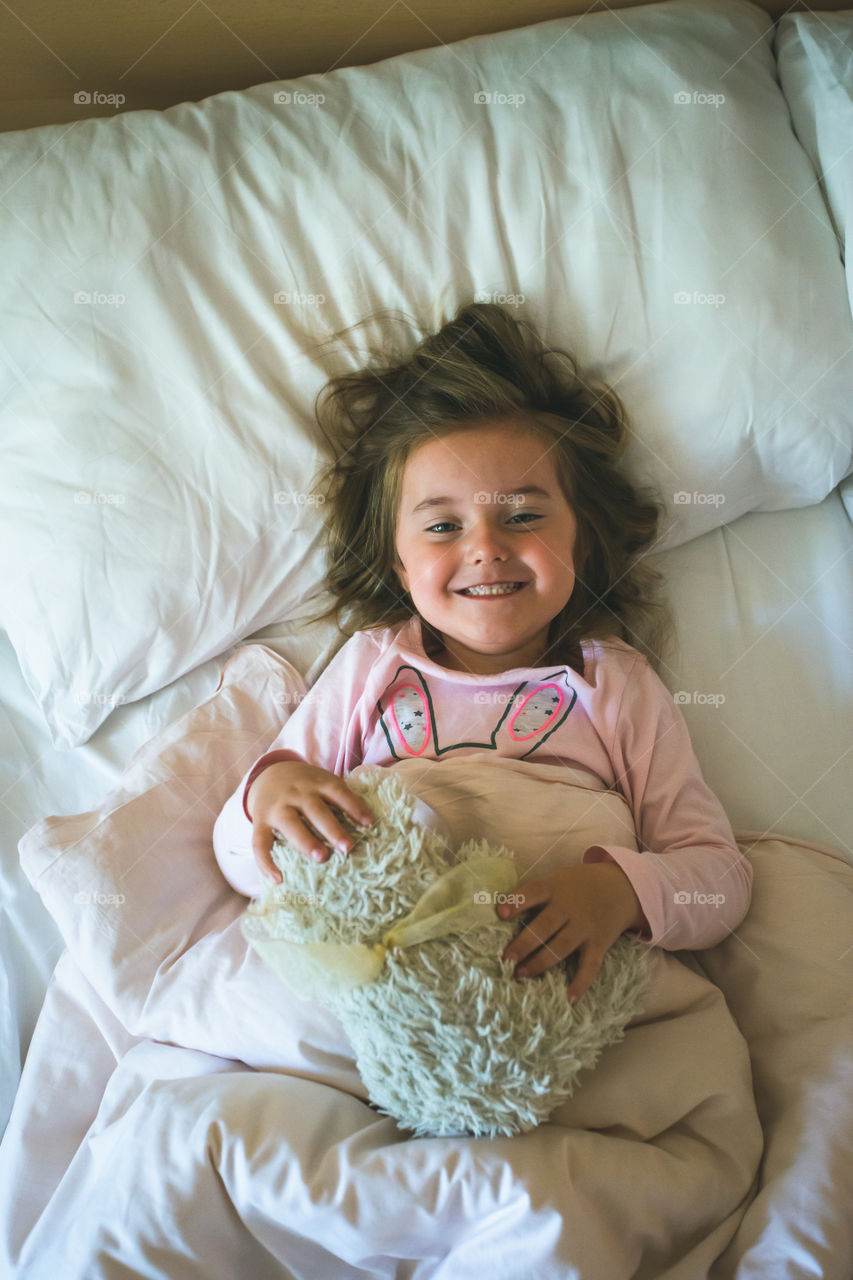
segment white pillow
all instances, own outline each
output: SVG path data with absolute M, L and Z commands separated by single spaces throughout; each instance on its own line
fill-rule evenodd
M 635 480 L 657 484 L 671 509 L 671 525 L 657 550 L 681 543 L 744 513 L 818 503 L 851 468 L 850 382 L 853 369 L 853 331 L 834 235 L 776 82 L 768 15 L 734 0 L 654 5 L 552 21 L 357 67 L 218 95 L 199 103 L 0 136 L 2 271 L 0 407 L 6 461 L 0 486 L 0 614 L 57 747 L 84 743 L 117 703 L 137 700 L 274 620 L 306 614 L 324 570 L 318 540 L 322 511 L 305 500 L 317 461 L 311 406 L 328 375 L 364 362 L 364 344 L 389 334 L 407 346 L 415 326 L 368 326 L 340 353 L 315 341 L 377 308 L 398 308 L 431 329 L 471 298 L 526 298 L 526 318 L 618 388 L 638 428 L 625 462 Z
M 849 299 L 853 308 L 853 266 L 845 247 L 853 241 L 853 12 L 783 15 L 778 25 L 775 46 L 782 88 L 789 105 L 795 130 L 811 159 L 823 189 L 846 263 Z

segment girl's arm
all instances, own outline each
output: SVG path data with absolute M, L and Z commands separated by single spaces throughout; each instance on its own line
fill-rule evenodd
M 245 801 L 249 786 L 264 768 L 281 760 L 302 760 L 343 777 L 359 763 L 361 758 L 361 727 L 357 711 L 368 674 L 380 650 L 377 643 L 368 632 L 358 632 L 343 645 L 290 716 L 267 752 L 253 763 L 223 807 L 214 826 L 213 843 L 216 859 L 226 879 L 239 892 L 252 897 L 260 893 L 264 883 L 252 853 L 252 823 Z
M 614 861 L 626 872 L 650 927 L 639 935 L 666 950 L 703 949 L 724 940 L 743 919 L 749 907 L 753 867 L 737 848 L 729 820 L 719 800 L 705 783 L 691 743 L 688 728 L 678 705 L 644 657 L 638 655 L 629 671 L 618 714 L 611 751 L 618 786 L 632 807 L 641 852 L 618 846 L 593 845 L 584 853 L 584 862 Z

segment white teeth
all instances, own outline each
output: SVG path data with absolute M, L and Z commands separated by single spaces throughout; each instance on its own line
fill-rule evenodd
M 487 595 L 503 595 L 512 593 L 519 589 L 523 584 L 493 584 L 464 589 L 462 594 L 478 596 Z

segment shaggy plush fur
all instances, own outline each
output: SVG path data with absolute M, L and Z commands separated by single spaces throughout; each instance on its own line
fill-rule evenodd
M 651 980 L 655 956 L 645 944 L 623 935 L 607 952 L 596 980 L 575 1006 L 569 1005 L 564 988 L 578 966 L 574 955 L 532 980 L 516 980 L 500 953 L 523 926 L 521 921 L 503 922 L 491 912 L 489 923 L 404 948 L 389 947 L 378 978 L 324 1000 L 342 1022 L 355 1050 L 358 1068 L 375 1108 L 418 1136 L 506 1136 L 533 1129 L 572 1093 L 581 1071 L 592 1068 L 604 1047 L 623 1038 L 625 1025 L 640 1009 Z M 349 857 L 335 851 L 325 864 L 314 864 L 291 846 L 278 840 L 272 854 L 283 875 L 282 886 L 270 886 L 249 907 L 242 924 L 249 941 L 264 939 L 375 945 L 393 924 L 409 913 L 428 886 L 457 862 L 485 856 L 514 857 L 507 849 L 469 840 L 453 854 L 439 835 L 414 822 L 411 796 L 390 769 L 363 769 L 347 782 L 366 801 L 378 820 L 366 831 L 341 818 L 356 840 Z

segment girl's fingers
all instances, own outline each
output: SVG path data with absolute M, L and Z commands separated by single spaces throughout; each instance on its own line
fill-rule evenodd
M 330 808 L 321 799 L 313 803 L 305 805 L 303 812 L 305 817 L 330 847 L 335 848 L 346 854 L 350 851 L 354 843 L 354 839 L 337 818 Z
M 579 946 L 580 940 L 577 935 L 577 930 L 566 924 L 561 928 L 558 922 L 538 929 L 538 919 L 514 939 L 505 952 L 503 958 L 511 962 L 518 961 L 514 976 L 525 977 L 535 977 L 557 964 Z
M 517 887 L 510 896 L 513 900 L 501 903 L 495 908 L 500 918 L 505 920 L 510 919 L 548 901 L 554 888 L 543 881 L 536 880 Z
M 329 855 L 322 838 L 302 819 L 303 815 L 289 805 L 283 812 L 274 812 L 275 829 L 280 835 L 282 840 L 292 845 L 304 856 L 314 861 L 326 861 Z M 271 838 L 269 844 L 270 850 L 272 846 L 272 829 L 269 829 Z
M 545 905 L 528 921 L 508 944 L 504 951 L 504 958 L 517 960 L 547 942 L 550 937 L 569 923 L 564 912 L 560 912 L 554 905 L 549 906 Z M 522 912 L 531 909 L 531 902 L 517 907 L 515 911 Z
M 601 966 L 604 956 L 604 951 L 590 942 L 581 948 L 581 961 L 577 972 L 571 983 L 566 986 L 567 998 L 573 1003 L 583 995 L 593 983 Z
M 323 789 L 323 794 L 337 808 L 348 815 L 358 826 L 371 826 L 375 820 L 373 813 L 362 798 L 357 795 L 346 783 L 343 779 L 331 777 L 327 787 Z
M 329 848 L 334 848 L 344 853 L 350 853 L 355 839 L 344 827 L 321 797 L 312 797 L 299 804 L 298 808 L 294 805 L 288 805 L 281 810 L 274 810 L 271 816 L 284 840 L 292 844 L 305 856 L 317 862 L 325 862 L 330 855 Z
M 256 826 L 253 835 L 253 854 L 261 872 L 275 883 L 281 883 L 282 876 L 272 857 L 271 851 L 275 836 L 273 829 L 265 826 Z

